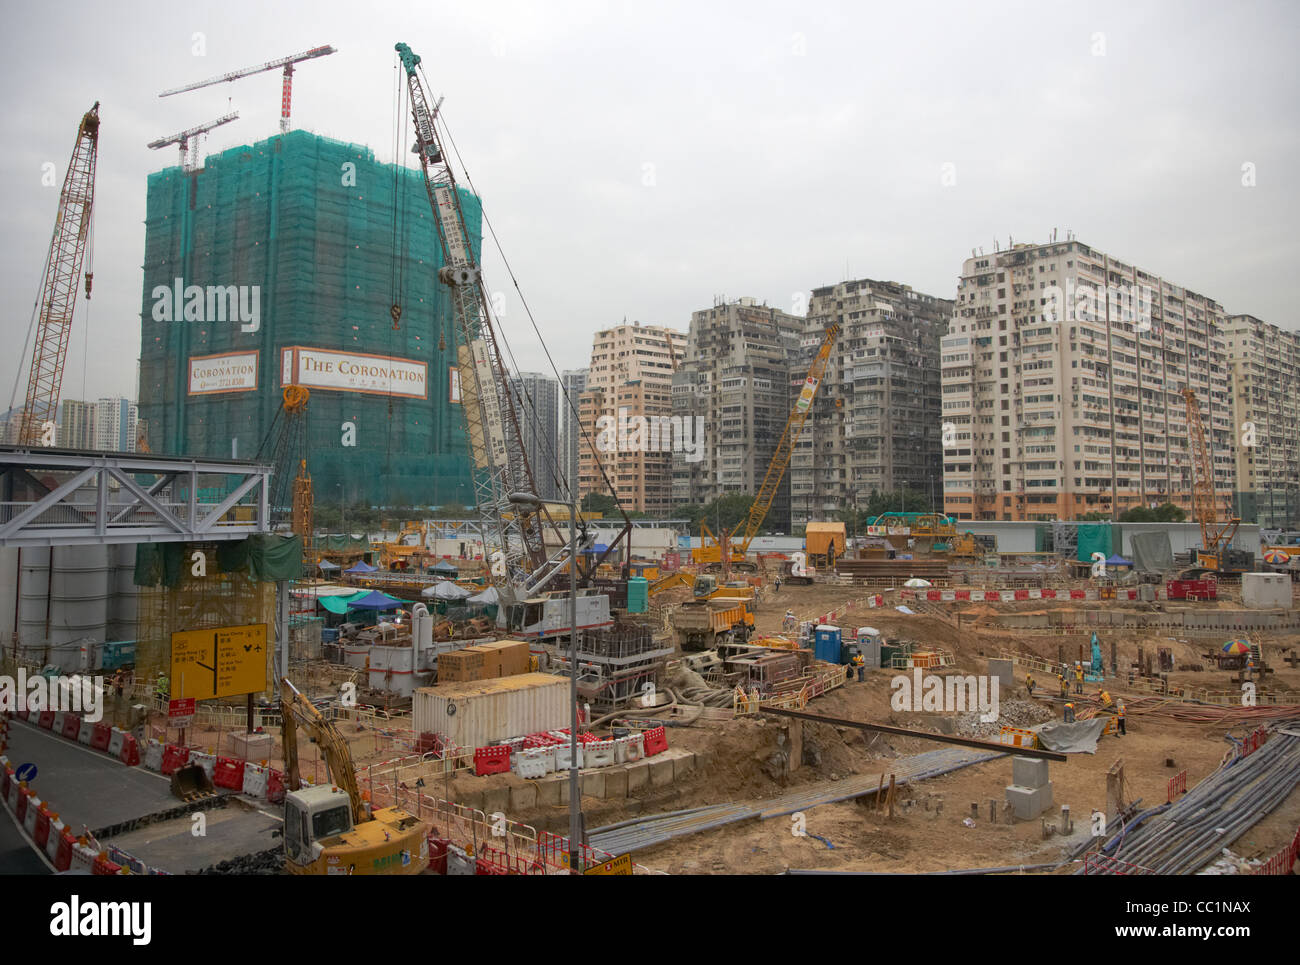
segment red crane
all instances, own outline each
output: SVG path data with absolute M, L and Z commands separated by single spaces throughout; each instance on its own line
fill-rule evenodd
M 22 445 L 53 445 L 51 435 L 57 414 L 65 359 L 83 261 L 91 234 L 99 126 L 98 101 L 79 122 L 76 142 L 60 194 L 55 226 L 46 262 L 37 312 L 35 341 L 18 441 Z M 86 298 L 90 299 L 93 271 L 87 270 L 84 281 Z

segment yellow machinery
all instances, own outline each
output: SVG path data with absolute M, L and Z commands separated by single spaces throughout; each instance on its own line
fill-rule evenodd
M 749 546 L 763 524 L 782 481 L 805 422 L 812 410 L 813 403 L 827 367 L 832 348 L 840 330 L 839 325 L 831 325 L 826 330 L 821 346 L 810 367 L 800 394 L 789 417 L 758 492 L 750 506 L 746 520 L 720 539 L 708 528 L 706 520 L 701 522 L 702 546 L 692 551 L 692 561 L 699 565 L 717 565 L 723 562 L 725 545 L 728 566 L 752 571 L 757 568 L 746 560 Z
M 400 808 L 384 808 L 368 813 L 367 805 L 362 801 L 347 743 L 332 722 L 328 720 L 285 678 L 281 678 L 282 735 L 288 784 L 284 810 L 284 836 L 287 872 L 296 875 L 337 875 L 420 874 L 428 865 L 427 825 Z M 299 772 L 296 737 L 299 723 L 317 744 L 326 763 L 331 784 L 302 788 Z
M 649 591 L 651 596 L 663 591 L 683 586 L 691 588 L 694 600 L 703 600 L 723 597 L 752 600 L 754 596 L 754 587 L 742 581 L 735 581 L 719 584 L 716 576 L 711 574 L 696 575 L 685 571 L 679 571 L 650 584 Z

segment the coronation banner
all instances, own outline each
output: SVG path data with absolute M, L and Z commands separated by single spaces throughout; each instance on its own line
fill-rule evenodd
M 291 346 L 282 349 L 281 385 L 295 384 L 315 389 L 359 392 L 422 399 L 428 399 L 427 364 L 392 357 Z
M 256 390 L 258 386 L 258 351 L 193 357 L 189 358 L 189 382 L 188 393 L 190 396 Z

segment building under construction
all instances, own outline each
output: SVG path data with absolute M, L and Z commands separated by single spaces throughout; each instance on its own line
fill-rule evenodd
M 293 131 L 211 156 L 198 171 L 171 167 L 149 176 L 141 320 L 140 417 L 148 423 L 148 443 L 154 453 L 253 458 L 280 410 L 282 386 L 294 382 L 311 390 L 304 444 L 318 500 L 383 505 L 431 505 L 474 502 L 458 385 L 453 372 L 457 352 L 449 295 L 436 278 L 442 257 L 420 171 L 378 162 L 369 148 Z M 475 249 L 480 241 L 481 210 L 477 197 L 462 190 L 462 206 Z

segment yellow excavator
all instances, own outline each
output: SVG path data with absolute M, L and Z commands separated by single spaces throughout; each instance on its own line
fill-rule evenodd
M 428 866 L 427 825 L 399 807 L 370 810 L 359 793 L 354 767 L 345 737 L 285 678 L 281 678 L 282 736 L 285 756 L 287 787 L 284 809 L 284 837 L 287 873 L 305 875 L 366 875 L 421 874 Z M 303 788 L 299 772 L 296 736 L 299 723 L 319 746 L 331 783 Z

